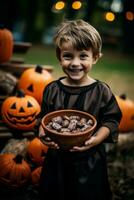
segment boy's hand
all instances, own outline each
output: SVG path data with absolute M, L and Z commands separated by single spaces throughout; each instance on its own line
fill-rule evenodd
M 86 141 L 85 140 L 85 145 L 83 146 L 75 146 L 71 149 L 70 150 L 71 152 L 78 151 L 84 151 L 91 148 L 92 147 L 93 147 L 101 143 L 108 137 L 110 133 L 110 129 L 104 126 L 100 127 L 96 133 L 90 138 Z
M 43 137 L 45 136 L 41 137 L 40 139 L 42 142 L 43 143 L 49 147 L 49 148 L 58 149 L 59 149 L 59 148 L 58 144 L 53 141 L 48 137 Z
M 45 133 L 43 128 L 42 127 L 41 125 L 39 128 L 39 137 L 42 142 L 43 143 L 49 147 L 49 148 L 58 149 L 59 149 L 59 148 L 58 144 L 51 140 Z
M 85 141 L 85 145 L 83 146 L 75 146 L 71 149 L 70 150 L 71 152 L 80 151 L 84 151 L 90 149 L 92 147 L 97 145 L 97 140 L 96 136 L 92 136 L 89 140 Z

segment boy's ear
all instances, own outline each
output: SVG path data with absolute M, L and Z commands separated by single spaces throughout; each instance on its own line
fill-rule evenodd
M 100 53 L 96 55 L 93 57 L 93 64 L 96 64 L 99 59 L 103 56 L 102 53 Z

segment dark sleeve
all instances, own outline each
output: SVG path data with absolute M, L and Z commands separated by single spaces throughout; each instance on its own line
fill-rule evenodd
M 44 115 L 48 113 L 49 111 L 49 103 L 50 99 L 49 101 L 49 95 L 50 91 L 49 84 L 45 89 L 43 93 L 43 95 L 41 107 L 41 111 L 37 117 L 36 123 L 34 128 L 38 135 L 38 130 L 41 123 L 41 121 Z
M 104 101 L 105 103 L 103 107 L 101 108 L 100 113 L 100 126 L 104 126 L 109 128 L 110 130 L 110 134 L 106 140 L 104 141 L 107 142 L 114 143 L 118 141 L 119 125 L 122 115 L 121 111 L 119 107 L 115 97 L 112 93 L 110 89 L 107 86 L 107 88 L 104 92 Z

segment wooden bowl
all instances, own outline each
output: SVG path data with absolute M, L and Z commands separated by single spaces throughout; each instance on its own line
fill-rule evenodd
M 58 144 L 61 149 L 67 150 L 73 147 L 74 146 L 79 146 L 84 145 L 84 142 L 88 139 L 90 138 L 96 127 L 97 123 L 95 117 L 88 113 L 82 111 L 67 109 L 65 110 L 60 110 L 52 112 L 49 113 L 45 115 L 42 119 L 42 126 L 45 132 L 46 136 L 50 137 L 50 139 L 54 141 Z M 56 130 L 49 129 L 47 125 L 54 117 L 61 116 L 66 116 L 64 115 L 68 116 L 72 116 L 73 115 L 78 116 L 81 118 L 86 118 L 87 120 L 92 119 L 93 123 L 92 127 L 87 128 L 85 131 L 80 131 L 73 133 L 69 132 L 65 132 L 61 133 L 56 131 Z M 44 137 L 40 138 L 43 142 L 43 138 Z

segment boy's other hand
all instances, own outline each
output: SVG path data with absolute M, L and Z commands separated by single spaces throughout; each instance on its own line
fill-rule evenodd
M 59 148 L 58 144 L 53 141 L 46 135 L 42 126 L 40 126 L 39 129 L 39 137 L 42 142 L 43 143 L 49 147 L 49 148 L 58 149 L 59 149 Z
M 89 140 L 85 141 L 85 145 L 83 146 L 75 146 L 71 149 L 70 150 L 71 152 L 80 151 L 84 151 L 90 149 L 92 147 L 97 145 L 97 143 L 96 136 L 92 136 Z

